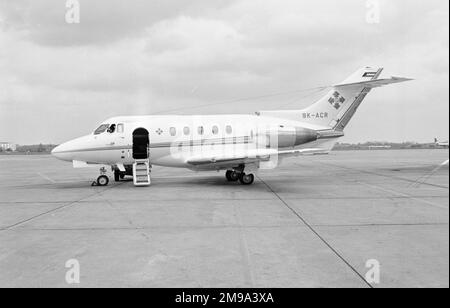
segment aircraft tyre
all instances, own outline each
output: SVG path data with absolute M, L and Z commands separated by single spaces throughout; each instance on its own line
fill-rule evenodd
M 229 182 L 235 182 L 239 180 L 239 174 L 236 172 L 232 170 L 228 170 L 226 173 L 226 177 Z
M 254 175 L 252 174 L 248 174 L 242 173 L 239 179 L 240 183 L 243 185 L 249 185 L 253 184 L 254 180 Z
M 109 179 L 106 175 L 102 175 L 97 178 L 97 185 L 100 186 L 107 186 L 109 183 Z

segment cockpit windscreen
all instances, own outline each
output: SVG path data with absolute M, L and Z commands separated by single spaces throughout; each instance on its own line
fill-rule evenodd
M 98 135 L 104 132 L 108 129 L 109 125 L 110 124 L 103 124 L 101 125 L 94 131 L 94 135 Z

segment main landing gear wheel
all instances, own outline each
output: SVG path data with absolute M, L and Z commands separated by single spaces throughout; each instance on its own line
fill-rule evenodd
M 243 185 L 249 185 L 253 184 L 254 180 L 254 175 L 252 174 L 248 174 L 242 173 L 240 177 L 239 178 L 240 183 Z
M 97 185 L 100 186 L 107 186 L 109 183 L 109 179 L 106 175 L 102 175 L 97 178 Z
M 235 182 L 239 180 L 239 174 L 235 171 L 230 170 L 226 171 L 226 179 L 230 182 Z

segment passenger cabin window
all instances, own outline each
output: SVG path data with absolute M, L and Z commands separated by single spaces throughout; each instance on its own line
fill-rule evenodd
M 204 131 L 204 127 L 203 126 L 199 126 L 201 127 L 198 127 L 198 133 L 199 135 L 203 135 Z
M 170 130 L 170 135 L 172 136 L 176 136 L 176 128 L 175 127 L 171 127 Z
M 183 131 L 184 133 L 184 135 L 189 135 L 190 133 L 190 128 L 188 127 L 184 127 Z
M 232 128 L 229 124 L 227 127 L 226 125 L 226 133 L 228 134 L 232 134 Z
M 117 127 L 117 133 L 123 133 L 124 131 L 124 124 L 118 124 Z
M 219 128 L 217 126 L 213 126 L 212 131 L 213 134 L 216 135 L 219 133 Z
M 108 133 L 114 133 L 116 129 L 116 124 L 112 124 L 108 129 L 108 131 L 107 129 Z
M 109 125 L 110 124 L 104 124 L 100 125 L 94 132 L 94 135 L 98 135 L 105 132 L 108 129 Z

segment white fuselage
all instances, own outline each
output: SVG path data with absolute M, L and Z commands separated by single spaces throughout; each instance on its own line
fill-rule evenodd
M 106 131 L 96 134 L 95 133 L 70 141 L 59 146 L 52 152 L 59 159 L 90 164 L 113 165 L 130 165 L 134 163 L 133 152 L 133 132 L 139 128 L 147 129 L 149 138 L 150 164 L 155 165 L 197 169 L 187 162 L 191 157 L 206 157 L 226 155 L 233 153 L 239 156 L 250 149 L 257 149 L 270 147 L 285 148 L 319 147 L 328 152 L 336 142 L 336 138 L 319 140 L 297 144 L 289 142 L 294 138 L 298 128 L 316 132 L 328 130 L 327 128 L 307 123 L 283 119 L 253 115 L 224 115 L 190 116 L 140 116 L 118 117 L 109 119 L 102 124 L 114 125 L 118 128 L 113 132 Z

